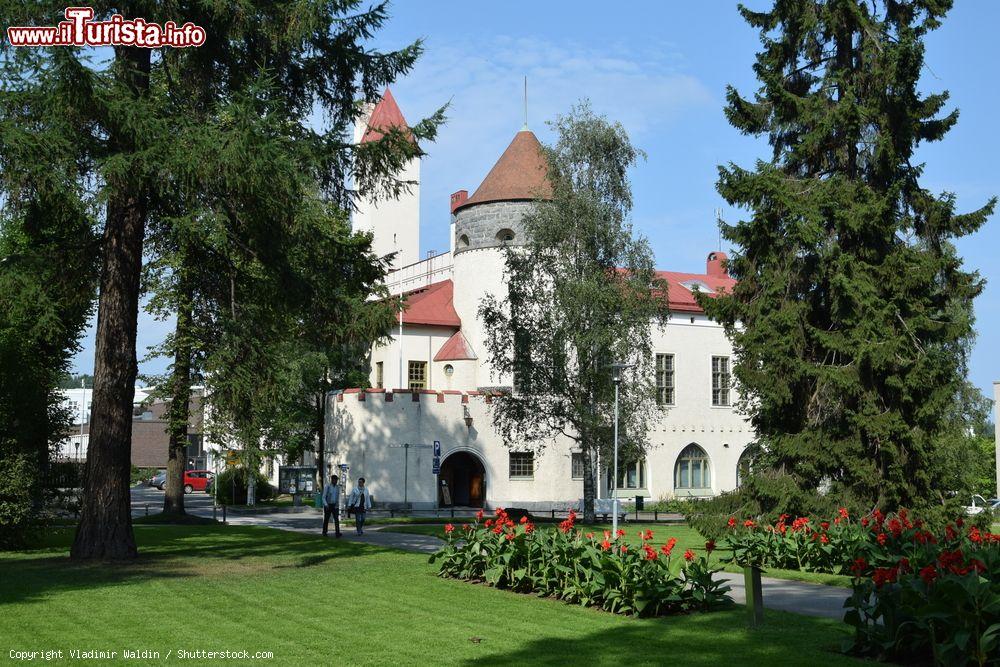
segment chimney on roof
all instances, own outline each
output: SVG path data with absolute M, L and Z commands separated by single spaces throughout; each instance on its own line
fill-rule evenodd
M 468 191 L 463 189 L 452 194 L 450 198 L 450 210 L 453 214 L 458 207 L 465 203 L 469 196 Z
M 706 272 L 709 276 L 726 278 L 730 276 L 724 264 L 728 259 L 726 254 L 720 251 L 714 251 L 708 254 L 706 265 Z

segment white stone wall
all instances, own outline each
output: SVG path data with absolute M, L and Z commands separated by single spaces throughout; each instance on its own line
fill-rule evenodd
M 357 231 L 374 231 L 373 251 L 380 257 L 393 252 L 397 253 L 392 264 L 393 268 L 405 267 L 420 261 L 419 248 L 420 160 L 415 158 L 409 161 L 401 173 L 396 176 L 401 180 L 415 182 L 408 191 L 401 193 L 399 198 L 374 202 L 365 198 L 358 202 L 358 208 L 352 215 L 352 230 Z
M 535 457 L 534 480 L 509 479 L 508 450 L 500 441 L 491 424 L 487 399 L 481 396 L 431 392 L 420 393 L 394 392 L 389 401 L 385 392 L 365 393 L 352 391 L 348 393 L 331 393 L 327 400 L 327 438 L 330 464 L 349 464 L 350 487 L 359 476 L 363 476 L 377 502 L 402 503 L 405 497 L 415 508 L 434 508 L 437 502 L 437 481 L 432 472 L 432 450 L 428 448 L 410 448 L 408 466 L 404 466 L 404 443 L 430 445 L 438 439 L 442 446 L 442 463 L 453 453 L 466 450 L 480 457 L 486 472 L 486 500 L 488 506 L 533 507 L 571 504 L 582 496 L 582 481 L 571 478 L 570 449 L 566 446 L 553 446 Z M 470 427 L 465 420 L 465 408 L 473 419 Z M 404 473 L 407 481 L 404 495 Z
M 497 247 L 464 250 L 456 253 L 454 260 L 454 294 L 453 305 L 462 323 L 462 331 L 478 358 L 477 371 L 474 378 L 477 383 L 459 389 L 475 390 L 482 386 L 511 386 L 511 379 L 502 377 L 492 371 L 487 359 L 486 334 L 482 321 L 478 317 L 479 307 L 486 295 L 492 294 L 502 299 L 507 288 L 504 284 L 505 266 L 505 250 Z
M 1000 497 L 1000 381 L 994 382 L 995 434 L 996 475 L 997 473 L 997 497 Z

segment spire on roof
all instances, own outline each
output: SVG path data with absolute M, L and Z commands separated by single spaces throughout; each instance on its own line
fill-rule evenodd
M 489 202 L 546 199 L 551 197 L 552 189 L 547 177 L 548 166 L 540 143 L 534 133 L 526 129 L 518 132 L 512 141 L 472 196 L 459 206 L 456 210 L 467 206 Z
M 393 128 L 408 129 L 408 125 L 389 88 L 386 88 L 385 92 L 374 108 L 367 122 L 367 128 L 360 142 L 376 141 L 382 138 L 385 132 Z

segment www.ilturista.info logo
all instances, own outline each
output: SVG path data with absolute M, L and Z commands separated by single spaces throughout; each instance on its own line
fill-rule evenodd
M 93 21 L 94 9 L 90 7 L 69 7 L 65 9 L 66 21 L 62 21 L 56 26 L 28 27 L 7 27 L 7 35 L 11 45 L 15 47 L 30 46 L 129 46 L 149 48 L 202 46 L 207 34 L 203 28 L 189 22 L 180 27 L 173 21 L 168 21 L 163 25 L 147 22 L 142 18 L 126 19 L 117 13 L 106 21 Z

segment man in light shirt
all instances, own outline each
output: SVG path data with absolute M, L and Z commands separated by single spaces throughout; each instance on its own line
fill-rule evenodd
M 331 515 L 333 516 L 335 524 L 335 537 L 340 538 L 342 535 L 340 530 L 339 513 L 339 503 L 340 491 L 338 483 L 338 476 L 332 475 L 329 482 L 325 485 L 323 491 L 324 517 L 322 533 L 325 537 L 328 533 L 328 526 Z

